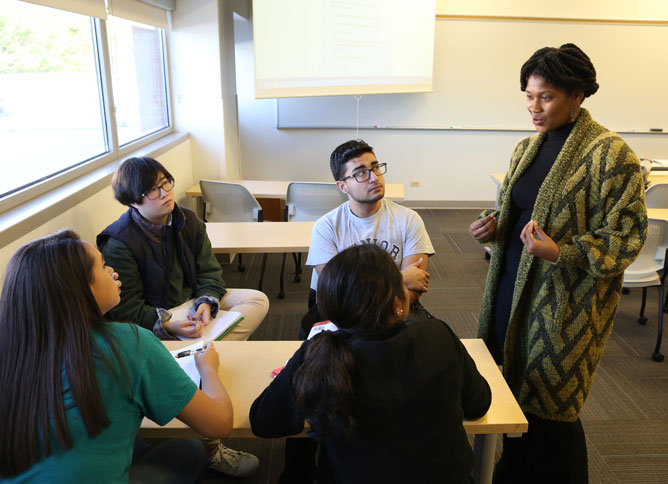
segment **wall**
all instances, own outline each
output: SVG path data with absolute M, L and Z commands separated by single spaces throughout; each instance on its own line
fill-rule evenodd
M 22 245 L 32 240 L 49 234 L 64 228 L 70 228 L 77 232 L 82 239 L 94 243 L 97 234 L 121 215 L 127 209 L 114 199 L 112 188 L 108 186 L 76 206 L 64 212 L 55 218 L 0 249 L 0 288 L 2 283 L 8 261 L 15 251 Z M 194 209 L 192 197 L 185 197 L 185 190 L 197 182 L 192 169 L 191 142 L 188 140 L 156 158 L 169 170 L 176 180 L 175 191 L 177 203 Z
M 239 172 L 239 155 L 234 76 L 234 55 L 232 21 L 232 13 L 229 2 L 222 0 L 177 0 L 176 9 L 171 16 L 171 28 L 168 39 L 174 125 L 177 130 L 191 133 L 195 178 L 236 178 Z M 226 70 L 231 65 L 232 75 Z M 228 63 L 223 63 L 220 59 L 227 59 Z M 222 18 L 230 18 L 225 23 Z
M 479 206 L 490 205 L 495 196 L 496 188 L 488 174 L 496 172 L 505 172 L 512 147 L 531 132 L 406 130 L 354 129 L 276 129 L 276 100 L 255 100 L 253 92 L 253 66 L 252 25 L 244 20 L 236 19 L 235 27 L 237 84 L 242 171 L 243 178 L 255 179 L 304 180 L 329 181 L 331 177 L 328 166 L 329 155 L 335 146 L 351 138 L 361 137 L 375 148 L 377 157 L 388 164 L 387 183 L 405 183 L 407 202 L 417 206 Z M 625 139 L 639 155 L 668 160 L 668 135 L 636 134 L 624 134 Z M 636 77 L 637 84 L 628 86 L 629 98 L 618 100 L 628 106 L 637 93 L 643 94 L 643 76 Z M 471 12 L 481 15 L 499 14 L 497 10 L 480 7 L 487 2 L 473 2 L 474 11 L 459 6 L 456 13 Z M 605 18 L 614 18 L 615 13 L 627 15 L 626 6 L 618 10 L 608 7 Z M 544 45 L 540 39 L 522 39 L 524 45 L 538 48 Z M 521 13 L 525 16 L 541 16 L 542 11 L 529 8 Z M 521 96 L 516 88 L 510 92 L 497 92 L 498 97 Z M 518 14 L 518 5 L 528 6 L 529 2 L 514 1 L 512 13 Z M 548 14 L 567 17 L 568 10 L 556 11 L 552 9 Z M 588 29 L 587 23 L 567 24 L 575 29 Z M 580 15 L 585 18 L 594 18 L 592 10 L 582 10 Z M 665 65 L 648 66 L 647 76 L 654 69 L 668 69 Z M 421 187 L 409 187 L 410 181 L 418 181 Z M 441 2 L 455 7 L 458 2 Z M 526 119 L 527 129 L 532 129 L 527 115 Z M 523 109 L 523 100 L 519 97 L 518 102 Z M 656 29 L 668 29 L 663 24 Z M 665 7 L 657 13 L 665 14 Z M 442 9 L 439 13 L 453 13 Z

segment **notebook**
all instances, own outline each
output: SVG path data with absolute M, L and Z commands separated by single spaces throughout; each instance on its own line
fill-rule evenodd
M 202 348 L 202 342 L 197 342 L 188 346 L 171 351 L 170 352 L 179 365 L 198 387 L 200 386 L 200 376 L 195 362 L 194 355 L 185 356 L 185 357 L 176 358 L 177 354 L 189 350 L 194 350 Z
M 190 338 L 178 335 L 177 336 L 180 340 L 189 341 L 213 341 L 221 339 L 244 318 L 241 313 L 232 311 L 227 311 L 220 309 L 217 315 L 209 321 L 208 325 L 204 327 L 199 338 Z M 185 320 L 189 314 L 194 314 L 193 300 L 190 300 L 168 311 L 172 314 L 172 319 L 179 320 Z

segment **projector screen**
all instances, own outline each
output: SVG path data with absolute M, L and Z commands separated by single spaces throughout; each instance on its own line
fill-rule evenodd
M 435 14 L 436 0 L 253 0 L 253 28 L 255 63 L 255 98 L 266 98 L 432 91 Z

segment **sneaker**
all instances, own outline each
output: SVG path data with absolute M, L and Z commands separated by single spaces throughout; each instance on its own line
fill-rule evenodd
M 247 477 L 256 471 L 259 466 L 259 459 L 255 456 L 249 453 L 233 450 L 219 443 L 214 455 L 210 458 L 208 466 L 212 469 L 225 474 L 236 477 Z

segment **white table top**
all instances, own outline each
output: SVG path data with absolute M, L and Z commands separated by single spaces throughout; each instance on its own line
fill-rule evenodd
M 225 181 L 242 184 L 257 198 L 270 198 L 285 199 L 288 185 L 290 181 L 247 180 L 246 180 L 223 180 Z M 404 184 L 385 184 L 385 197 L 394 201 L 403 201 L 405 197 Z M 201 190 L 199 183 L 189 188 L 186 192 L 186 196 L 201 197 Z
M 252 437 L 249 419 L 250 406 L 255 399 L 272 381 L 270 373 L 273 369 L 283 366 L 301 344 L 301 341 L 245 341 L 241 342 L 217 341 L 214 345 L 220 356 L 219 374 L 230 396 L 234 409 L 234 422 L 231 437 Z M 483 341 L 479 339 L 463 339 L 463 343 L 476 363 L 479 371 L 487 379 L 492 391 L 492 404 L 487 414 L 479 419 L 464 421 L 464 427 L 468 434 L 522 433 L 527 430 L 528 424 L 526 419 Z M 148 419 L 144 419 L 139 434 L 143 437 L 154 437 L 158 438 L 196 435 L 192 430 L 176 418 L 162 428 Z M 191 343 L 178 341 L 163 341 L 168 350 L 174 350 Z
M 276 253 L 307 252 L 310 246 L 311 234 L 314 222 L 210 222 L 206 224 L 207 231 L 214 253 Z

